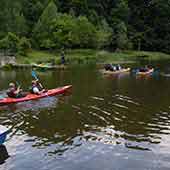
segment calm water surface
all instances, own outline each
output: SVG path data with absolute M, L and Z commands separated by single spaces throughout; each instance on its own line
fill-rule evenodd
M 158 169 L 165 170 L 170 170 L 170 79 L 156 75 L 152 77 L 142 78 L 127 74 L 109 77 L 104 76 L 94 67 L 81 67 L 69 69 L 64 71 L 55 71 L 37 72 L 45 87 L 52 88 L 69 84 L 73 85 L 72 95 L 45 98 L 41 100 L 28 102 L 7 106 L 0 106 L 0 124 L 13 128 L 5 145 L 5 148 L 0 149 L 0 169 L 3 170 L 97 170 L 145 170 L 143 169 L 152 170 Z M 19 71 L 0 71 L 0 78 L 1 81 L 0 86 L 2 95 L 10 80 L 18 80 L 22 85 L 23 89 L 29 86 L 31 81 L 31 74 L 29 70 Z M 163 68 L 166 64 L 162 63 L 159 67 Z M 8 159 L 4 160 L 8 155 Z

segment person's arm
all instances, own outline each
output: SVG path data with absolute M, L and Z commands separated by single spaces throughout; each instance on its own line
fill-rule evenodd
M 13 93 L 17 94 L 21 92 L 22 91 L 21 86 L 18 86 L 16 91 Z
M 16 95 L 21 92 L 21 89 L 16 89 L 18 90 L 14 91 L 15 96 Z

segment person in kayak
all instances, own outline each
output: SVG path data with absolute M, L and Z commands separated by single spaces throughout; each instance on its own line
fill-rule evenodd
M 116 66 L 115 66 L 111 64 L 105 64 L 104 67 L 106 71 L 116 71 Z
M 38 80 L 32 80 L 32 82 L 31 93 L 39 95 L 45 92 L 46 92 L 46 91 L 39 82 Z
M 116 70 L 119 71 L 123 68 L 121 67 L 119 63 L 116 67 Z
M 28 94 L 26 93 L 24 93 L 22 89 L 21 89 L 19 85 L 17 88 L 16 84 L 11 82 L 9 85 L 9 90 L 8 88 L 7 93 L 8 97 L 15 98 L 19 98 L 24 97 Z
M 150 69 L 146 64 L 145 67 L 139 69 L 140 72 L 148 72 Z
M 61 54 L 61 64 L 65 65 L 66 62 L 64 49 L 63 47 Z

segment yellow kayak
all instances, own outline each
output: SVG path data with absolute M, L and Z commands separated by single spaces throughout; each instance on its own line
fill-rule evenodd
M 124 69 L 123 69 L 115 71 L 109 71 L 103 70 L 104 75 L 105 74 L 109 74 L 111 75 L 118 74 L 125 73 L 130 71 L 130 68 L 126 68 Z

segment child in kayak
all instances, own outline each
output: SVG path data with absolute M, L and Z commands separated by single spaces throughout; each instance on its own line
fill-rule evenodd
M 21 91 L 24 91 L 19 87 L 21 86 L 17 87 L 15 83 L 10 83 L 9 86 L 9 90 L 8 88 L 7 93 L 8 97 L 14 98 L 18 98 L 25 97 L 27 94 Z
M 41 94 L 45 92 L 46 92 L 46 91 L 38 81 L 39 80 L 32 80 L 32 82 L 31 93 L 40 95 Z

